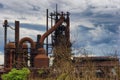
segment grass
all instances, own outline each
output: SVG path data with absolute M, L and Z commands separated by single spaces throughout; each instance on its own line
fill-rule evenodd
M 111 67 L 111 69 L 108 69 L 108 67 L 102 66 L 101 67 L 95 66 L 97 65 L 93 63 L 88 57 L 89 56 L 84 57 L 86 58 L 86 62 L 85 62 L 84 66 L 81 67 L 76 65 L 80 63 L 73 63 L 70 57 L 71 57 L 70 49 L 66 49 L 68 48 L 64 46 L 62 47 L 56 47 L 56 49 L 54 49 L 54 53 L 55 53 L 54 55 L 55 57 L 53 66 L 49 68 L 49 74 L 46 75 L 48 76 L 44 76 L 46 77 L 40 75 L 40 74 L 36 77 L 33 78 L 30 76 L 29 80 L 120 80 L 120 68 L 119 63 L 118 61 L 114 61 L 110 63 L 115 63 L 113 67 Z M 97 69 L 99 73 L 99 70 L 101 70 L 105 72 L 103 73 L 102 74 L 101 78 L 100 75 L 101 74 L 97 75 L 96 74 L 97 70 L 96 72 Z M 115 74 L 111 73 L 111 71 L 109 71 L 113 68 L 114 68 L 115 72 Z

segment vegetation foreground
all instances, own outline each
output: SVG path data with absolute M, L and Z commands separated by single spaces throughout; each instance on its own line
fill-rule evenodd
M 90 60 L 88 60 L 87 55 L 86 58 L 88 61 L 87 61 L 86 66 L 85 66 L 81 68 L 77 67 L 75 63 L 74 64 L 71 58 L 72 52 L 71 54 L 70 49 L 64 46 L 62 47 L 56 47 L 56 49 L 54 49 L 54 58 L 53 62 L 54 62 L 52 66 L 48 68 L 33 69 L 27 68 L 17 69 L 13 69 L 9 72 L 6 74 L 4 74 L 0 77 L 2 77 L 2 80 L 120 80 L 120 72 L 119 61 L 114 67 L 114 73 L 112 73 L 108 71 L 106 73 L 109 73 L 106 75 L 104 75 L 104 73 L 99 73 L 99 71 L 96 71 L 97 67 L 95 66 L 94 65 Z M 95 73 L 97 72 L 98 74 Z

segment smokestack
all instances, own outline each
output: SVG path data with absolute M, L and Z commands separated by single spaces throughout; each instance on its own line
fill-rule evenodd
M 15 44 L 16 48 L 18 48 L 19 38 L 19 21 L 15 21 Z

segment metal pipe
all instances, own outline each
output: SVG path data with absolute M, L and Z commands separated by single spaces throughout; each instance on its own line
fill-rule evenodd
M 51 28 L 53 25 L 53 14 L 52 16 L 53 13 L 50 14 L 51 18 Z M 51 42 L 53 46 L 53 34 L 51 34 Z M 53 50 L 53 47 L 52 48 Z
M 46 33 L 48 30 L 48 8 L 46 11 Z M 46 52 L 48 56 L 48 35 L 46 38 Z
M 4 66 L 5 68 L 7 64 L 6 60 L 7 56 L 6 51 L 7 39 L 7 33 L 8 21 L 6 19 L 4 22 L 3 28 L 4 26 Z
M 4 48 L 6 46 L 7 42 L 7 33 L 8 21 L 6 19 L 4 22 L 3 28 L 4 26 Z
M 19 47 L 19 21 L 15 21 L 15 48 L 16 46 L 15 51 L 15 61 L 17 61 L 18 61 L 19 57 L 18 51 Z M 19 62 L 17 62 L 17 66 L 19 65 Z M 16 62 L 15 62 L 15 63 L 16 63 Z
M 40 43 L 39 43 L 41 36 L 39 33 L 37 36 L 37 40 L 36 49 L 40 48 Z
M 54 31 L 60 26 L 58 25 L 61 25 L 64 20 L 64 17 L 62 16 L 61 15 L 60 19 L 55 25 L 42 35 L 40 41 L 39 41 L 41 45 L 41 47 L 43 47 L 43 43 L 45 38 Z
M 69 12 L 67 12 L 67 16 L 66 23 L 67 24 L 66 27 L 66 31 L 65 32 L 68 43 L 69 46 L 70 40 L 70 21 L 69 16 Z
M 58 12 L 57 7 L 57 3 L 56 6 L 56 15 Z
M 18 46 L 19 40 L 19 21 L 15 21 L 15 45 L 17 50 L 19 46 L 19 44 Z
M 10 63 L 9 67 L 11 70 L 12 68 L 13 62 L 12 64 L 13 58 L 13 54 L 11 49 L 9 55 L 10 53 L 9 65 Z

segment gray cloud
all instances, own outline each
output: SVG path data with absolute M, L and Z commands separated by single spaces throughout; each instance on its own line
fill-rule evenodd
M 32 36 L 32 38 L 36 38 L 35 35 L 39 33 L 39 29 L 41 34 L 42 33 L 43 33 L 46 22 L 45 21 L 45 14 L 47 7 L 51 13 L 51 11 L 55 11 L 55 6 L 57 2 L 58 4 L 58 11 L 68 11 L 72 14 L 70 15 L 71 21 L 71 40 L 74 41 L 73 46 L 74 47 L 78 48 L 83 47 L 87 48 L 89 45 L 89 48 L 105 47 L 114 46 L 119 46 L 118 44 L 120 32 L 120 27 L 119 29 L 120 23 L 120 0 L 71 0 L 73 1 L 67 0 L 28 0 L 22 0 L 18 1 L 14 0 L 10 1 L 11 0 L 1 0 L 0 3 L 0 12 L 1 10 L 0 17 L 0 21 L 2 21 L 5 19 L 9 19 L 10 22 L 12 22 L 15 20 L 20 20 L 22 24 L 22 31 L 23 29 L 22 37 L 24 32 L 27 36 Z M 3 38 L 3 33 L 1 33 L 2 30 L 0 28 L 0 37 Z M 34 33 L 31 34 L 30 30 L 32 30 Z M 13 36 L 13 32 L 12 34 L 10 33 L 11 36 Z M 97 54 L 97 51 L 100 52 L 98 49 L 96 52 Z M 0 39 L 0 43 L 2 43 L 1 41 Z M 35 24 L 37 25 L 32 25 Z M 29 32 L 28 30 L 29 28 Z

